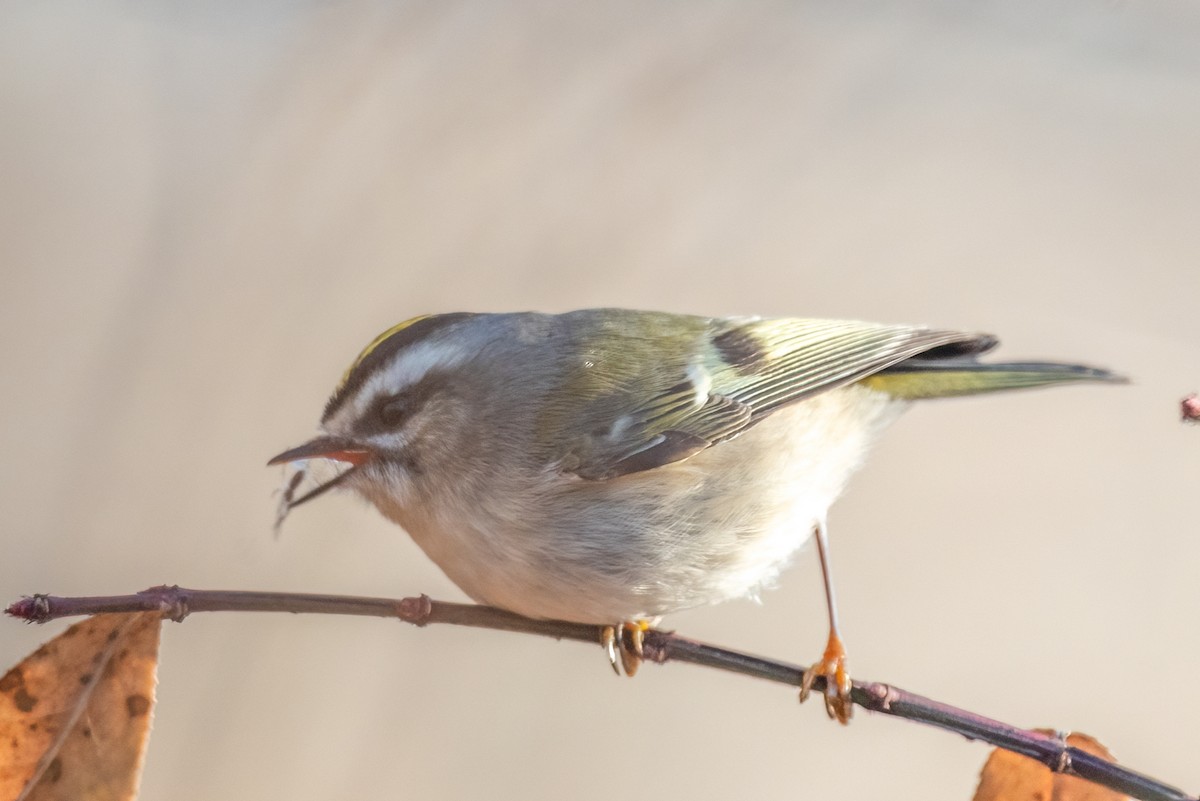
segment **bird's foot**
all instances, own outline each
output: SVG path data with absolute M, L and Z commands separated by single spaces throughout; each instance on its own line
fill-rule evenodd
M 645 632 L 649 630 L 651 624 L 646 620 L 624 621 L 616 626 L 605 626 L 600 628 L 600 640 L 615 673 L 620 676 L 623 671 L 626 676 L 634 676 L 643 660 L 643 644 Z
M 806 671 L 802 681 L 799 699 L 803 703 L 809 695 L 813 684 L 819 676 L 825 679 L 824 701 L 827 714 L 844 725 L 849 723 L 852 716 L 853 706 L 850 696 L 852 685 L 847 668 L 846 651 L 840 638 L 836 634 L 831 633 L 823 658 Z

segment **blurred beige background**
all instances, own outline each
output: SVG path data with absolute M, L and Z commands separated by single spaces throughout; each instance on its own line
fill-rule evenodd
M 120 593 L 167 581 L 187 586 L 462 597 L 401 533 L 353 497 L 329 497 L 293 515 L 280 540 L 270 534 L 279 475 L 264 460 L 311 435 L 326 395 L 358 348 L 391 323 L 421 312 L 623 305 L 695 312 L 842 316 L 976 328 L 1001 334 L 1006 356 L 1079 359 L 1128 371 L 1137 383 L 927 404 L 894 427 L 832 515 L 834 558 L 854 671 L 1012 722 L 1089 731 L 1140 771 L 1200 788 L 1194 733 L 1199 704 L 1200 431 L 1177 423 L 1177 399 L 1200 384 L 1196 315 L 1200 281 L 1200 7 L 1190 1 L 845 3 L 3 3 L 0 7 L 0 305 L 4 537 L 0 595 Z M 783 688 L 685 666 L 648 667 L 633 681 L 614 679 L 598 649 L 501 634 L 313 617 L 199 615 L 166 629 L 157 716 L 142 792 L 145 799 L 514 798 L 610 799 L 631 789 L 654 798 L 968 799 L 987 750 L 953 736 L 864 713 L 845 731 Z M 701 638 L 800 662 L 817 658 L 824 636 L 817 566 L 807 552 L 764 599 L 680 614 L 667 624 Z M 0 654 L 8 664 L 64 627 L 0 622 Z

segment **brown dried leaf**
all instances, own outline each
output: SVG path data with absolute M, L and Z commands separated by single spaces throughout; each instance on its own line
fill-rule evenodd
M 985 765 L 973 801 L 1127 801 L 1128 797 L 1108 788 L 1103 787 L 1074 776 L 1053 773 L 1049 768 L 1033 759 L 1001 749 L 994 749 Z M 1104 746 L 1088 735 L 1073 733 L 1068 736 L 1066 742 L 1070 745 L 1109 761 L 1114 761 L 1113 757 Z M 1049 730 L 1039 730 L 1051 734 Z
M 128 801 L 136 795 L 153 703 L 161 617 L 158 613 L 97 615 L 77 624 L 44 645 L 0 678 L 0 801 Z

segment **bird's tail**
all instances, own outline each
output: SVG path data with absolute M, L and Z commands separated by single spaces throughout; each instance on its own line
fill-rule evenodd
M 1107 370 L 1083 365 L 1045 362 L 1019 362 L 987 364 L 961 358 L 923 360 L 918 357 L 902 362 L 864 379 L 862 383 L 869 387 L 889 394 L 899 399 L 912 400 L 965 395 L 1083 381 L 1114 383 L 1129 383 L 1127 378 Z

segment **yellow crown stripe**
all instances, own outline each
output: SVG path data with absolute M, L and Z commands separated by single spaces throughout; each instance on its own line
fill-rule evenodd
M 395 325 L 376 336 L 362 351 L 345 371 L 339 383 L 339 388 L 345 385 L 351 374 L 371 353 L 385 341 L 394 335 L 420 321 L 428 318 L 434 315 L 427 314 L 411 318 Z

